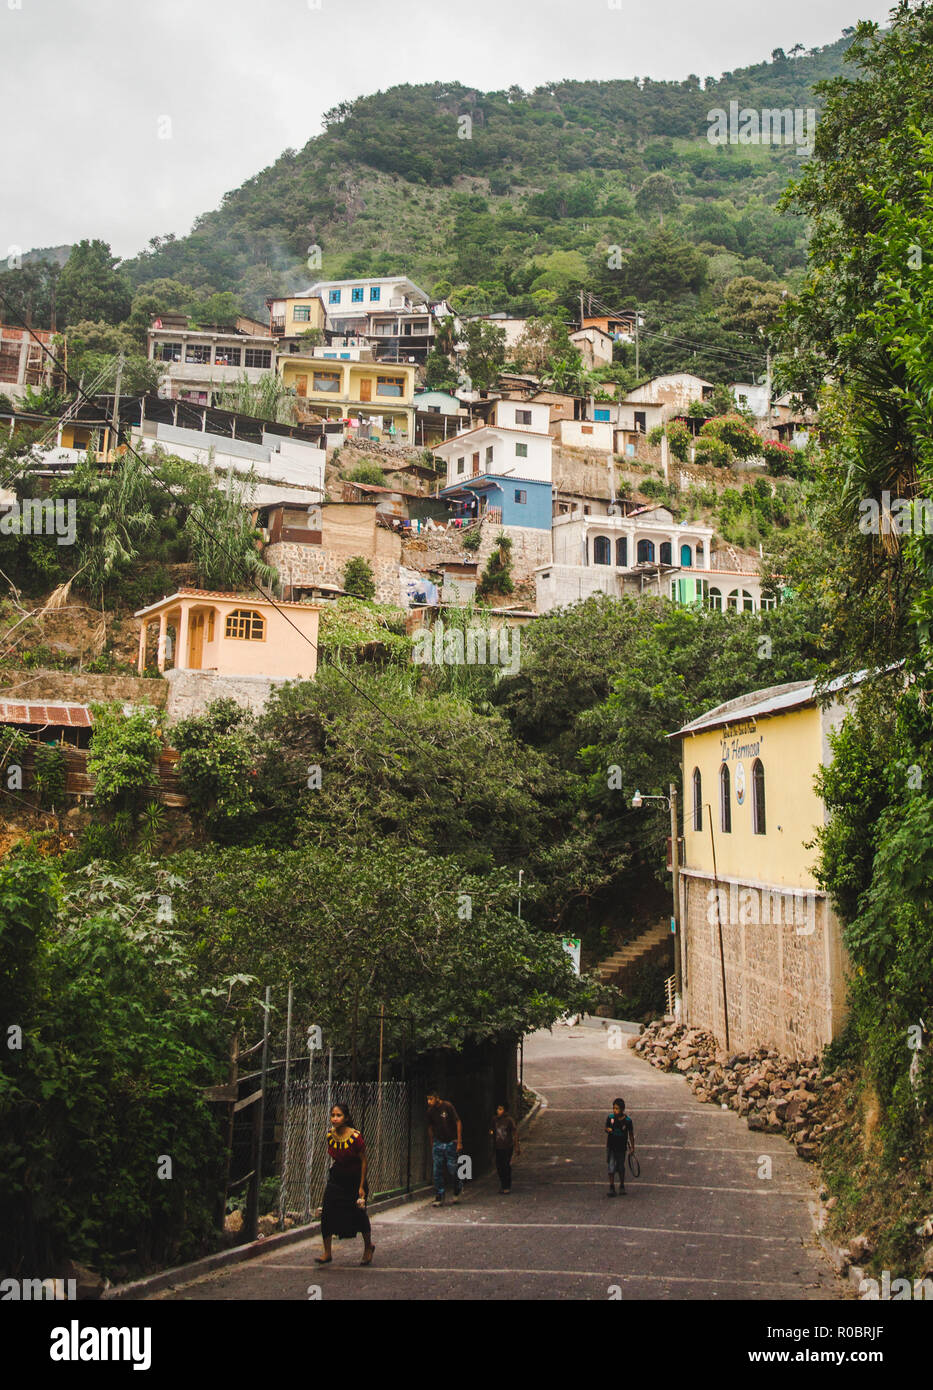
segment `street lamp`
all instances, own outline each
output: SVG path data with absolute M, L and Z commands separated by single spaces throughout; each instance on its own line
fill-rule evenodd
M 682 950 L 679 893 L 679 834 L 677 808 L 677 789 L 671 782 L 668 796 L 660 795 L 643 795 L 636 789 L 631 801 L 631 808 L 639 810 L 645 802 L 656 801 L 664 803 L 670 810 L 671 829 L 673 897 L 673 916 L 675 943 L 675 994 L 674 1011 L 675 1023 L 680 1024 L 682 1020 Z

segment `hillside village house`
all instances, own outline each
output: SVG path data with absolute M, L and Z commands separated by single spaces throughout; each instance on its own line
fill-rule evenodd
M 161 366 L 170 396 L 208 406 L 212 405 L 218 388 L 228 387 L 245 378 L 255 384 L 274 369 L 275 362 L 275 343 L 264 326 L 241 318 L 236 325 L 197 330 L 189 327 L 188 316 L 181 314 L 164 314 L 154 320 L 148 332 L 148 357 Z
M 488 423 L 467 431 L 435 447 L 435 453 L 447 465 L 447 483 L 439 495 L 452 504 L 455 518 L 468 519 L 486 516 L 505 525 L 550 532 L 552 505 L 551 470 L 552 438 L 548 431 L 550 412 L 548 403 L 536 403 L 508 398 L 496 401 Z
M 598 591 L 617 597 L 629 594 L 653 593 L 679 603 L 750 612 L 773 605 L 771 599 L 762 595 L 761 580 L 753 561 L 712 550 L 713 528 L 700 522 L 676 523 L 668 508 L 653 506 L 624 511 L 625 505 L 594 501 L 585 506 L 579 503 L 552 519 L 552 561 L 536 570 L 536 605 L 539 612 L 581 601 Z
M 299 414 L 313 415 L 322 420 L 362 422 L 377 432 L 404 443 L 414 440 L 414 421 L 415 367 L 408 364 L 380 365 L 373 361 L 366 350 L 317 348 L 310 354 L 285 357 L 279 360 L 279 372 L 285 386 L 295 391 L 299 402 Z
M 29 388 L 37 389 L 52 384 L 53 359 L 43 351 L 43 346 L 52 351 L 54 335 L 50 330 L 36 329 L 31 330 L 0 324 L 0 393 L 13 400 L 23 397 Z
M 170 719 L 201 712 L 214 700 L 228 696 L 251 708 L 261 710 L 273 686 L 288 680 L 313 679 L 316 671 L 319 609 L 318 604 L 274 602 L 259 596 L 184 588 L 134 614 L 140 621 L 138 669 L 141 676 L 145 671 L 154 635 L 156 668 L 171 681 L 167 709 Z
M 724 1045 L 726 1017 L 730 1049 L 774 1048 L 788 1056 L 803 1058 L 817 1054 L 840 1030 L 844 1016 L 846 958 L 840 926 L 826 894 L 819 889 L 813 872 L 814 850 L 806 847 L 828 817 L 812 781 L 819 767 L 832 760 L 828 734 L 843 722 L 847 689 L 864 675 L 832 683 L 829 703 L 821 708 L 813 682 L 799 682 L 760 690 L 714 708 L 669 736 L 681 741 L 684 796 L 683 854 L 680 879 L 685 1021 L 712 1032 Z

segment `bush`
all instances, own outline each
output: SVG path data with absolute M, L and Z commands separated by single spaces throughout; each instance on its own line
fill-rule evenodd
M 134 706 L 127 715 L 118 702 L 92 705 L 94 723 L 90 754 L 88 760 L 88 772 L 95 780 L 95 803 L 98 807 L 125 811 L 135 816 L 144 801 L 150 800 L 153 765 L 162 747 L 158 730 L 159 713 L 151 706 Z
M 376 585 L 372 567 L 364 557 L 356 556 L 347 561 L 343 574 L 343 585 L 347 592 L 356 597 L 364 599 L 372 599 L 376 592 Z
M 346 475 L 347 481 L 378 486 L 385 486 L 386 479 L 384 471 L 374 463 L 367 461 L 363 461 Z

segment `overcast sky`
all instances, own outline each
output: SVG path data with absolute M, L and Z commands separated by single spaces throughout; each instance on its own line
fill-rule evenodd
M 321 130 L 321 113 L 338 102 L 407 82 L 456 81 L 490 91 L 516 84 L 526 89 L 554 79 L 681 78 L 692 72 L 703 78 L 768 58 L 773 47 L 825 45 L 860 18 L 886 19 L 891 5 L 864 0 L 785 0 L 778 6 L 741 5 L 730 0 L 552 0 L 201 0 L 0 0 L 0 69 L 3 75 L 4 119 L 0 128 L 0 258 L 11 244 L 27 249 L 101 236 L 123 257 L 137 253 L 154 234 L 187 233 L 196 214 L 216 207 L 223 194 L 268 165 L 287 147 L 300 148 Z

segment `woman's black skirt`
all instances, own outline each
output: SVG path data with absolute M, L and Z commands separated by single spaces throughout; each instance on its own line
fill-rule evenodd
M 353 1238 L 359 1233 L 368 1239 L 371 1231 L 371 1223 L 366 1210 L 356 1205 L 359 1194 L 361 1168 L 339 1169 L 335 1165 L 330 1171 L 323 1198 L 321 1221 L 321 1237 Z

